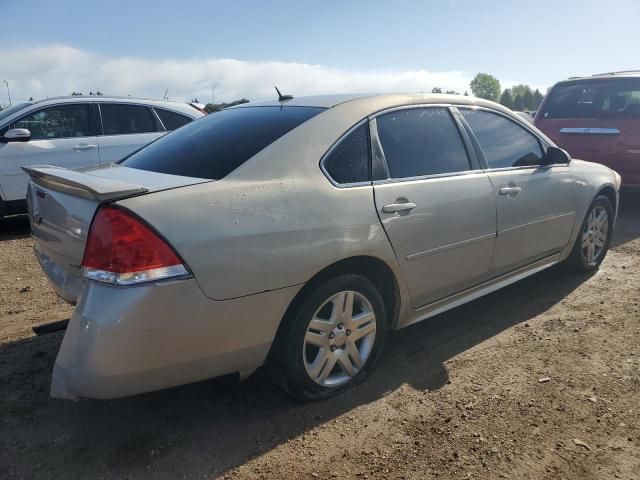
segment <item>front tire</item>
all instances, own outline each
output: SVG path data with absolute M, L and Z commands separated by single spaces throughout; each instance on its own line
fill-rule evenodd
M 614 208 L 607 196 L 599 195 L 594 200 L 588 210 L 578 235 L 571 253 L 567 260 L 568 265 L 574 270 L 581 273 L 589 273 L 597 270 L 604 259 L 608 251 L 613 231 L 614 212 Z
M 307 401 L 328 398 L 363 381 L 379 358 L 386 334 L 386 312 L 382 297 L 373 283 L 366 278 L 358 275 L 342 275 L 328 280 L 309 291 L 293 314 L 290 325 L 279 343 L 280 357 L 279 365 L 287 392 L 299 399 Z

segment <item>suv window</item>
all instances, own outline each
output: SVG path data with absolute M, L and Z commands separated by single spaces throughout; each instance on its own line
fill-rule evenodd
M 192 121 L 191 117 L 167 110 L 159 108 L 154 108 L 156 112 L 161 120 L 164 126 L 167 131 L 171 131 L 176 129 Z
M 457 172 L 470 170 L 470 165 L 464 145 L 457 127 L 448 109 L 440 107 L 429 107 L 397 110 L 377 117 L 378 134 L 390 173 L 391 178 L 401 178 Z
M 149 107 L 144 106 L 123 104 L 101 103 L 100 107 L 102 119 L 103 135 L 137 134 L 162 131 L 157 124 L 156 120 Z
M 512 121 L 500 115 L 482 110 L 474 110 L 461 108 L 460 110 L 473 132 L 483 152 L 489 168 L 502 168 L 522 166 L 533 166 L 540 165 L 543 153 L 541 146 L 538 140 L 534 135 Z
M 640 118 L 640 78 L 625 78 L 621 79 L 597 79 L 559 84 L 553 88 L 544 107 L 543 118 Z
M 273 106 L 275 107 L 250 107 L 234 108 L 209 115 L 168 134 L 123 160 L 122 164 L 128 167 L 169 174 L 210 179 L 221 179 L 257 153 L 296 127 L 323 111 L 325 108 Z
M 370 181 L 370 148 L 368 122 L 365 122 L 347 135 L 334 147 L 329 155 L 324 162 L 324 168 L 333 180 L 337 183 L 344 184 Z
M 30 130 L 32 140 L 67 138 L 91 136 L 90 119 L 90 104 L 69 104 L 49 107 L 28 115 L 11 124 L 9 128 L 25 128 Z

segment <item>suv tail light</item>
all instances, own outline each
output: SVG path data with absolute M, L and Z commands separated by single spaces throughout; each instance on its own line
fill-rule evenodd
M 108 206 L 99 209 L 90 227 L 82 265 L 84 278 L 117 285 L 130 285 L 188 275 L 189 272 L 184 263 L 171 246 L 148 226 L 125 209 Z

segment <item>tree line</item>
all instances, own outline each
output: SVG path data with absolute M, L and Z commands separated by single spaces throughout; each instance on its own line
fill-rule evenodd
M 534 111 L 538 109 L 544 97 L 538 89 L 532 90 L 531 87 L 525 84 L 521 84 L 502 90 L 499 80 L 495 77 L 486 73 L 478 73 L 471 82 L 470 86 L 473 94 L 477 97 L 497 102 L 508 108 L 518 111 Z

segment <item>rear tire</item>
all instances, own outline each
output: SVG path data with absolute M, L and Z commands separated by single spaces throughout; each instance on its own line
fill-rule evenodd
M 597 270 L 604 259 L 608 251 L 613 231 L 614 212 L 614 208 L 609 199 L 603 195 L 599 195 L 594 200 L 590 206 L 581 227 L 570 255 L 567 259 L 567 264 L 571 269 L 580 273 L 589 273 Z
M 313 401 L 330 397 L 363 381 L 376 363 L 382 350 L 386 334 L 386 312 L 381 294 L 370 280 L 362 276 L 349 274 L 332 278 L 310 290 L 293 313 L 277 344 L 277 360 L 273 367 L 279 370 L 282 385 L 289 394 L 302 401 Z

